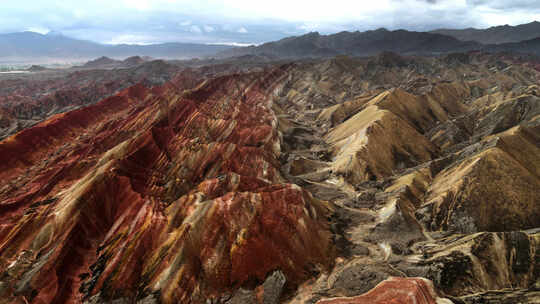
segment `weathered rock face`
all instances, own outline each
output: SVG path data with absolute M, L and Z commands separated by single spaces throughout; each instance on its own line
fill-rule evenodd
M 431 211 L 426 224 L 435 230 L 440 228 L 463 233 L 472 233 L 480 231 L 507 231 L 532 228 L 540 226 L 540 210 L 538 209 L 540 180 L 509 154 L 498 148 L 491 148 L 469 159 L 465 160 L 455 167 L 443 170 L 434 180 L 431 186 L 429 195 L 425 198 L 426 202 L 422 207 Z M 540 150 L 534 148 L 536 155 L 540 155 Z
M 412 166 L 429 160 L 437 154 L 437 148 L 407 123 L 390 111 L 380 109 L 375 105 L 371 105 L 330 131 L 327 136 L 327 142 L 333 145 L 334 151 L 333 170 L 339 174 L 345 175 L 348 181 L 354 185 L 362 182 L 381 178 L 391 175 L 394 170 Z M 385 95 L 376 97 L 384 100 Z
M 424 275 L 434 280 L 443 292 L 450 295 L 457 296 L 465 294 L 471 294 L 488 290 L 497 290 L 513 288 L 522 289 L 534 285 L 538 277 L 538 264 L 537 257 L 540 246 L 538 233 L 530 233 L 519 231 L 513 232 L 491 233 L 487 232 L 464 236 L 454 236 L 442 239 L 437 242 L 438 246 L 428 245 L 422 249 L 427 259 L 419 264 L 429 265 L 428 273 Z
M 4 299 L 37 303 L 79 303 L 86 300 L 141 299 L 157 292 L 162 303 L 203 302 L 209 298 L 220 298 L 222 294 L 240 286 L 255 286 L 275 269 L 281 269 L 291 287 L 302 281 L 313 271 L 319 271 L 331 263 L 333 254 L 327 222 L 329 207 L 298 186 L 286 183 L 279 171 L 280 140 L 275 117 L 270 108 L 272 87 L 287 73 L 283 68 L 264 73 L 215 78 L 188 92 L 182 92 L 172 85 L 149 89 L 139 85 L 89 107 L 59 115 L 4 140 L 0 145 L 0 156 L 10 162 L 2 162 L 0 180 L 9 181 L 0 191 L 2 204 L 0 237 L 1 293 Z
M 509 289 L 511 290 L 495 291 L 489 291 L 481 293 L 463 297 L 459 303 L 469 303 L 473 304 L 477 303 L 496 304 L 503 304 L 526 303 L 538 303 L 538 299 L 540 298 L 540 291 L 522 290 Z
M 447 60 L 445 70 L 439 70 L 438 61 L 411 61 L 408 66 L 390 65 L 386 67 L 353 59 L 344 67 L 338 64 L 345 59 L 336 59 L 318 69 L 306 71 L 307 77 L 291 76 L 286 86 L 291 89 L 283 94 L 278 103 L 290 113 L 296 124 L 283 136 L 291 142 L 303 143 L 290 151 L 288 172 L 296 182 L 304 185 L 317 197 L 330 200 L 336 204 L 334 227 L 339 236 L 336 240 L 342 250 L 341 257 L 332 271 L 302 285 L 289 303 L 315 303 L 323 300 L 353 303 L 364 299 L 361 295 L 389 276 L 405 276 L 422 277 L 432 280 L 437 290 L 452 297 L 454 303 L 481 303 L 482 299 L 493 301 L 499 293 L 487 294 L 488 290 L 516 289 L 516 293 L 508 294 L 507 299 L 525 299 L 531 303 L 539 300 L 534 290 L 538 280 L 537 233 L 540 188 L 538 170 L 540 152 L 536 88 L 534 84 L 540 75 L 528 67 L 512 62 L 496 63 L 500 60 L 479 54 L 466 54 L 467 60 Z M 323 82 L 325 73 L 331 74 L 336 80 Z M 445 81 L 436 80 L 435 70 Z M 407 81 L 397 80 L 399 74 Z
M 0 299 L 10 303 L 266 303 L 483 303 L 539 302 L 540 132 L 538 93 L 539 71 L 511 58 L 470 52 L 445 58 L 402 58 L 384 54 L 377 58 L 338 58 L 284 65 L 270 64 L 241 72 L 235 63 L 224 63 L 182 72 L 162 86 L 135 85 L 97 103 L 51 117 L 0 142 L 0 166 Z M 12 114 L 1 112 L 0 124 Z M 159 71 L 164 61 L 152 67 Z
M 380 283 L 374 288 L 365 294 L 354 297 L 344 298 L 337 298 L 318 301 L 317 304 L 381 304 L 385 303 L 408 304 L 444 304 L 442 303 L 452 304 L 450 300 L 438 297 L 433 285 L 429 280 L 422 278 L 405 278 L 392 277 Z

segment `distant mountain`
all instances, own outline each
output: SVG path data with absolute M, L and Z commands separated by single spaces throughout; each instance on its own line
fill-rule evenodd
M 342 54 L 364 56 L 376 54 L 385 51 L 389 51 L 402 54 L 420 54 L 431 55 L 443 53 L 474 50 L 482 48 L 482 45 L 476 42 L 464 42 L 452 37 L 439 34 L 401 30 L 391 31 L 384 29 L 362 32 L 342 32 L 330 35 L 322 35 L 317 32 L 313 32 L 305 35 L 286 38 L 275 42 L 271 42 L 258 46 L 239 48 L 224 51 L 219 55 L 226 56 L 259 55 L 275 56 L 285 58 L 320 57 L 326 57 Z
M 27 69 L 28 71 L 33 72 L 37 72 L 46 71 L 47 69 L 48 68 L 38 65 L 32 65 L 31 67 Z
M 536 21 L 530 23 L 513 26 L 505 25 L 492 27 L 485 29 L 478 29 L 470 28 L 458 30 L 454 29 L 441 29 L 430 32 L 433 33 L 447 35 L 463 41 L 474 41 L 485 44 L 496 44 L 517 42 L 525 40 L 529 40 L 540 37 L 540 22 Z
M 74 39 L 63 35 L 57 32 L 44 35 L 32 32 L 21 32 L 17 33 L 0 34 L 0 61 L 36 59 L 85 60 L 102 56 L 117 58 L 123 58 L 135 55 L 172 59 L 197 58 L 206 57 L 231 48 L 231 46 L 182 43 L 169 43 L 150 45 L 106 45 L 88 41 Z
M 9 58 L 33 58 L 42 57 L 65 58 L 76 58 L 85 57 L 94 54 L 98 54 L 106 48 L 106 46 L 87 41 L 72 39 L 58 34 L 44 35 L 32 32 L 20 32 L 16 33 L 0 34 L 0 57 Z
M 133 56 L 129 57 L 124 60 L 116 60 L 105 56 L 101 56 L 101 57 L 91 60 L 87 62 L 84 65 L 76 67 L 79 68 L 102 69 L 113 68 L 122 68 L 133 67 L 152 60 L 150 57 L 144 57 L 149 60 L 146 60 L 139 56 Z
M 109 65 L 114 65 L 122 63 L 120 62 L 122 61 L 112 59 L 108 57 L 103 56 L 93 60 L 89 61 L 85 64 L 82 66 L 85 67 L 92 68 L 104 66 Z
M 499 44 L 494 44 L 486 46 L 481 50 L 491 52 L 509 52 L 516 53 L 531 54 L 535 55 L 540 56 L 540 37 L 537 38 L 518 42 Z
M 123 62 L 123 64 L 130 66 L 135 66 L 144 63 L 146 60 L 139 56 L 132 56 L 128 58 L 126 58 Z
M 147 57 L 167 59 L 182 59 L 212 57 L 221 58 L 247 56 L 257 56 L 267 58 L 282 58 L 286 59 L 324 57 L 332 57 L 338 55 L 368 56 L 387 51 L 403 55 L 435 55 L 476 50 L 495 52 L 505 51 L 536 54 L 540 53 L 540 47 L 536 38 L 540 38 L 540 21 L 516 26 L 500 26 L 482 30 L 473 29 L 457 30 L 438 30 L 430 32 L 418 32 L 403 30 L 390 31 L 384 28 L 362 32 L 342 32 L 325 36 L 315 32 L 299 36 L 289 37 L 257 46 L 241 47 L 184 43 L 169 43 L 150 45 L 106 45 L 67 37 L 58 32 L 54 32 L 44 35 L 32 32 L 25 32 L 6 34 L 0 34 L 0 61 L 28 61 L 34 63 L 50 61 L 85 61 L 101 57 L 98 62 L 89 62 L 86 67 L 99 67 L 132 66 L 142 62 Z M 133 56 L 129 62 L 113 61 Z

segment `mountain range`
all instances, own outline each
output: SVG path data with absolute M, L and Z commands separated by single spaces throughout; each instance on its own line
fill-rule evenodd
M 322 35 L 317 32 L 309 33 L 301 36 L 285 38 L 279 41 L 266 43 L 262 45 L 227 50 L 222 52 L 222 56 L 257 55 L 265 54 L 273 56 L 289 58 L 310 57 L 329 57 L 342 54 L 362 56 L 373 55 L 385 51 L 390 51 L 402 54 L 421 54 L 430 55 L 450 52 L 467 51 L 483 48 L 480 43 L 469 41 L 465 42 L 449 36 L 439 34 L 401 30 L 392 31 L 382 28 L 377 30 L 362 32 L 349 32 L 345 31 L 330 35 Z
M 40 61 L 60 59 L 65 60 L 86 60 L 102 56 L 106 56 L 116 58 L 125 58 L 133 55 L 148 56 L 168 59 L 169 58 L 183 59 L 188 58 L 208 56 L 232 47 L 224 45 L 213 45 L 186 43 L 168 43 L 148 45 L 133 45 L 129 44 L 109 45 L 88 41 L 75 39 L 56 33 L 43 35 L 38 33 L 26 32 L 0 34 L 0 61 L 21 61 L 30 59 Z
M 461 29 L 439 29 L 430 32 L 433 33 L 447 35 L 463 41 L 474 41 L 486 44 L 492 44 L 511 43 L 529 40 L 539 37 L 540 33 L 540 22 L 536 21 L 530 23 L 513 26 L 505 25 L 492 27 L 485 29 L 477 29 L 473 28 Z
M 304 35 L 289 37 L 257 46 L 241 47 L 185 43 L 170 43 L 146 45 L 108 45 L 70 38 L 55 32 L 44 35 L 32 32 L 0 34 L 0 61 L 86 60 L 103 56 L 114 58 L 124 58 L 136 55 L 168 59 L 179 59 L 213 57 L 223 58 L 249 55 L 266 56 L 270 58 L 289 58 L 332 57 L 338 55 L 371 56 L 387 50 L 404 55 L 431 55 L 478 50 L 490 52 L 503 52 L 507 51 L 540 55 L 540 22 L 535 22 L 514 26 L 499 26 L 486 29 L 470 29 L 456 30 L 442 29 L 429 32 L 419 32 L 403 30 L 388 30 L 383 28 L 361 32 L 351 32 L 343 31 L 335 34 L 323 35 L 317 32 L 312 32 Z
M 528 53 L 540 55 L 540 21 L 531 23 L 515 26 L 504 26 L 494 27 L 482 30 L 475 29 L 455 30 L 438 30 L 430 32 L 418 32 L 402 30 L 396 30 L 392 31 L 382 28 L 376 30 L 361 32 L 349 32 L 345 31 L 329 35 L 322 35 L 317 32 L 309 33 L 301 36 L 289 37 L 274 42 L 270 42 L 257 46 L 230 49 L 219 53 L 223 57 L 247 55 L 267 55 L 284 58 L 329 57 L 339 55 L 370 56 L 385 51 L 389 51 L 405 55 L 434 55 L 457 52 L 464 52 L 478 50 L 489 52 L 507 52 Z

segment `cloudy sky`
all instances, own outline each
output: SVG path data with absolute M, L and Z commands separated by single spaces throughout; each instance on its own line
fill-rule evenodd
M 206 43 L 259 43 L 314 31 L 326 34 L 342 31 L 368 30 L 383 27 L 388 29 L 429 30 L 439 28 L 464 28 L 469 27 L 484 28 L 503 24 L 515 25 L 540 20 L 540 0 L 338 0 L 326 1 L 304 0 L 270 0 L 265 1 L 243 0 L 90 0 L 83 1 L 36 0 L 0 0 L 0 33 L 15 32 L 28 30 L 40 32 L 57 31 L 72 37 L 106 43 L 133 43 L 144 44 L 176 41 Z

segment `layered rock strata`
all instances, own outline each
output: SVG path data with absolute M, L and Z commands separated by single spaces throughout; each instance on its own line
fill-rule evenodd
M 56 303 L 74 303 L 123 299 L 131 301 L 151 297 L 162 303 L 204 302 L 207 298 L 219 298 L 241 286 L 257 286 L 275 269 L 281 269 L 291 287 L 307 278 L 310 273 L 320 271 L 331 263 L 333 254 L 327 220 L 331 210 L 301 187 L 286 182 L 279 170 L 280 139 L 271 105 L 271 91 L 287 71 L 283 68 L 260 74 L 233 75 L 210 80 L 188 91 L 179 91 L 174 84 L 149 89 L 139 84 L 91 106 L 59 115 L 10 137 L 0 144 L 0 156 L 11 161 L 1 163 L 0 179 L 8 181 L 0 191 L 2 200 L 0 239 L 1 296 L 9 302 Z

